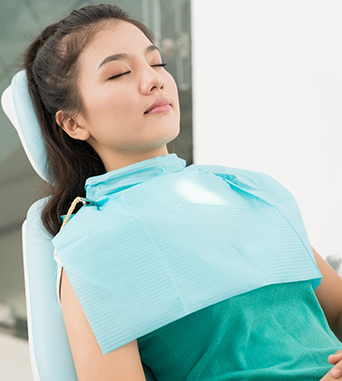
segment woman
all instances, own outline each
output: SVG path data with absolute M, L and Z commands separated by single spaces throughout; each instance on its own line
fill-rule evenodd
M 42 220 L 47 230 L 55 237 L 53 241 L 64 270 L 61 277 L 60 298 L 65 323 L 79 380 L 145 380 L 141 360 L 151 367 L 158 380 L 224 380 L 263 379 L 330 380 L 340 377 L 342 351 L 329 357 L 330 364 L 336 364 L 331 371 L 326 357 L 342 347 L 330 329 L 342 340 L 342 281 L 315 251 L 315 259 L 324 279 L 317 288 L 319 274 L 313 260 L 294 200 L 278 183 L 262 174 L 219 167 L 193 166 L 185 169 L 183 161 L 168 153 L 166 145 L 179 134 L 179 108 L 176 84 L 164 64 L 148 30 L 116 6 L 102 5 L 85 7 L 61 21 L 46 28 L 27 50 L 25 60 L 30 92 L 46 143 L 51 181 L 54 185 L 51 198 L 42 213 Z M 59 233 L 61 219 L 76 196 L 84 196 L 85 184 L 89 201 Z M 324 315 L 312 291 L 317 287 L 316 294 Z

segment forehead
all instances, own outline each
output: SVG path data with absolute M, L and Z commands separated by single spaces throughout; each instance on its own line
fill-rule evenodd
M 95 64 L 101 62 L 108 55 L 127 53 L 130 55 L 141 55 L 146 47 L 152 44 L 150 40 L 145 35 L 141 30 L 131 23 L 119 20 L 105 21 L 102 26 L 95 34 L 83 51 L 80 57 L 82 64 L 86 64 L 89 61 Z

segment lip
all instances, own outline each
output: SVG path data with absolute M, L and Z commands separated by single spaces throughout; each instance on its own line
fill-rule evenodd
M 170 102 L 169 98 L 165 97 L 160 97 L 162 98 L 158 98 L 144 113 L 144 114 L 160 112 L 168 111 L 171 107 L 170 106 Z

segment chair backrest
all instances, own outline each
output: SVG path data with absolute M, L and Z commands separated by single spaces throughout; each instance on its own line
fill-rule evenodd
M 57 297 L 56 285 L 57 273 L 57 264 L 54 259 L 54 250 L 51 240 L 52 236 L 43 227 L 40 216 L 46 200 L 42 199 L 34 203 L 29 209 L 26 220 L 23 225 L 23 246 L 24 268 L 29 344 L 32 372 L 35 381 L 78 381 L 64 324 L 62 313 Z M 1 99 L 2 106 L 4 111 L 16 129 L 25 151 L 33 167 L 41 178 L 47 181 L 48 177 L 46 169 L 46 157 L 45 148 L 40 129 L 28 91 L 26 72 L 22 71 L 14 76 L 10 85 L 4 92 Z M 143 364 L 147 381 L 156 381 L 150 369 Z

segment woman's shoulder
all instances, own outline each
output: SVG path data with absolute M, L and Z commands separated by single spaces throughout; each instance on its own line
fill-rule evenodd
M 255 192 L 259 193 L 260 192 L 270 194 L 277 194 L 282 193 L 290 196 L 291 194 L 284 186 L 271 176 L 265 173 L 257 171 L 239 168 L 230 167 L 218 165 L 202 165 L 192 164 L 185 169 L 199 171 L 215 175 L 220 177 L 232 186 L 240 188 L 243 190 L 255 193 Z

